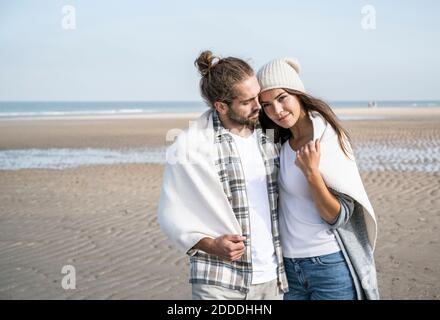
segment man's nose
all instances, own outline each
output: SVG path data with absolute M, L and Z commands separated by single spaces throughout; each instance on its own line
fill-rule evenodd
M 254 101 L 253 108 L 256 109 L 260 110 L 261 108 L 261 106 L 258 100 L 259 99 L 255 99 Z

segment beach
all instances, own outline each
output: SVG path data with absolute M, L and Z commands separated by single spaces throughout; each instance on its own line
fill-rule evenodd
M 155 163 L 120 163 L 74 166 L 61 169 L 34 168 L 0 171 L 0 299 L 190 299 L 189 266 L 187 257 L 175 249 L 160 230 L 156 220 L 156 213 L 164 167 L 163 162 Z M 361 175 L 378 220 L 378 239 L 375 254 L 381 299 L 440 299 L 440 173 L 438 169 L 440 148 L 440 108 L 385 108 L 372 109 L 340 109 L 336 111 L 351 134 L 354 146 L 358 146 L 361 153 L 357 154 Z M 74 148 L 155 150 L 169 145 L 166 136 L 170 129 L 179 130 L 188 127 L 188 121 L 196 119 L 197 114 L 164 114 L 139 117 L 94 117 L 23 119 L 0 120 L 0 151 L 9 150 Z M 60 285 L 64 276 L 61 272 L 64 265 L 72 265 L 76 271 L 76 288 L 66 290 Z M 23 158 L 15 161 L 30 161 Z

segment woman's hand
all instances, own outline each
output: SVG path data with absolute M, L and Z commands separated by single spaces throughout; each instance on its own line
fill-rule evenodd
M 319 171 L 320 151 L 320 143 L 318 139 L 314 142 L 310 142 L 299 149 L 296 155 L 295 163 L 303 172 L 308 182 L 316 206 L 322 218 L 329 223 L 333 223 L 338 216 L 341 209 L 339 200 L 330 192 L 323 179 Z
M 301 169 L 307 179 L 308 179 L 314 175 L 319 174 L 320 149 L 320 143 L 318 138 L 315 142 L 311 141 L 303 146 L 297 151 L 296 156 L 295 164 Z

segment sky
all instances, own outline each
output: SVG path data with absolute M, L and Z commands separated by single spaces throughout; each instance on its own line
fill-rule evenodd
M 308 92 L 318 97 L 331 100 L 440 100 L 440 1 L 378 1 L 336 0 L 332 1 L 226 0 L 219 1 L 195 0 L 37 0 L 0 0 L 0 101 L 162 101 L 201 100 L 198 87 L 199 75 L 193 63 L 201 51 L 208 49 L 218 56 L 234 56 L 247 60 L 255 70 L 273 58 L 290 57 L 298 59 L 302 68 L 300 75 Z M 66 26 L 66 21 L 72 22 L 72 11 L 66 12 L 66 6 L 74 7 L 75 25 Z

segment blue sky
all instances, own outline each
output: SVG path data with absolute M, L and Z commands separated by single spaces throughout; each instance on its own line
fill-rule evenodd
M 0 100 L 61 100 L 74 101 L 97 100 L 200 100 L 198 88 L 198 74 L 193 62 L 201 50 L 208 49 L 222 56 L 232 55 L 248 60 L 255 69 L 271 59 L 288 56 L 297 58 L 302 66 L 301 76 L 308 92 L 325 99 L 338 100 L 440 100 L 440 18 L 440 1 L 366 1 L 346 0 L 324 1 L 255 1 L 149 0 L 140 1 L 82 0 L 58 0 L 20 1 L 0 0 Z M 366 5 L 373 5 L 376 11 L 376 30 L 361 29 L 361 8 Z M 76 30 L 62 29 L 63 10 L 64 5 L 73 5 L 76 11 Z

